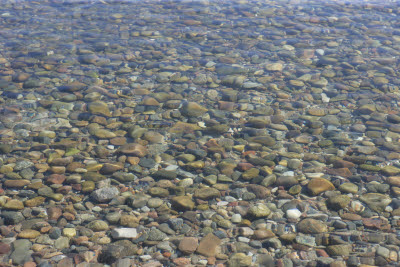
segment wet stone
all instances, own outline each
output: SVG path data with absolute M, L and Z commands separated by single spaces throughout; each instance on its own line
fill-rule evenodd
M 106 202 L 111 200 L 117 196 L 118 196 L 119 192 L 120 191 L 116 188 L 114 187 L 111 187 L 107 188 L 102 188 L 95 191 L 91 193 L 92 198 L 99 202 Z
M 327 225 L 326 225 L 322 222 L 314 219 L 310 219 L 308 218 L 301 221 L 297 224 L 297 228 L 299 232 L 306 234 L 315 234 L 324 233 L 328 231 Z

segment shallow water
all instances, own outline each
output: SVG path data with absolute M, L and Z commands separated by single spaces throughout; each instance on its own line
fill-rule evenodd
M 25 219 L 46 218 L 41 209 L 71 205 L 78 211 L 74 219 L 67 213 L 64 226 L 54 218 L 49 224 L 69 228 L 84 226 L 94 230 L 82 214 L 90 211 L 96 219 L 105 220 L 106 213 L 139 214 L 145 219 L 127 226 L 149 231 L 153 223 L 165 223 L 156 214 L 188 218 L 183 212 L 194 211 L 202 230 L 190 234 L 178 229 L 175 233 L 201 237 L 211 231 L 225 243 L 236 243 L 240 227 L 262 228 L 274 232 L 279 242 L 274 243 L 252 235 L 242 237 L 240 244 L 250 240 L 263 240 L 263 245 L 251 242 L 255 260 L 263 267 L 256 256 L 267 253 L 277 260 L 290 258 L 295 266 L 303 266 L 310 261 L 316 261 L 315 246 L 323 247 L 336 260 L 347 260 L 350 255 L 370 265 L 396 264 L 395 250 L 400 210 L 400 120 L 399 101 L 400 1 L 72 1 L 54 0 L 50 1 L 2 1 L 0 8 L 0 176 L 2 187 L 0 204 L 4 209 L 23 212 Z M 336 241 L 318 241 L 318 234 L 344 232 L 353 237 L 373 230 L 381 233 L 386 239 L 365 246 L 378 243 L 391 249 L 390 256 L 381 251 L 369 260 L 357 250 L 357 243 L 346 239 L 355 249 L 333 247 L 344 244 Z M 288 240 L 276 225 L 306 234 L 311 240 Z M 39 197 L 44 199 L 38 206 L 10 207 L 9 198 L 24 202 Z M 145 249 L 141 254 L 155 256 L 156 232 L 153 240 L 137 241 Z M 161 199 L 167 204 L 140 206 L 133 198 L 140 193 L 156 202 Z M 234 265 L 230 246 L 221 245 L 223 249 L 217 260 Z M 298 222 L 305 218 L 314 218 L 321 223 L 310 231 Z M 191 263 L 196 264 L 211 256 L 199 249 Z M 98 190 L 116 187 L 119 191 L 107 199 Z M 92 244 L 105 245 L 113 241 L 106 232 L 104 240 L 91 239 Z M 172 243 L 172 260 L 192 253 L 182 254 Z M 56 250 L 77 254 L 78 249 L 66 246 Z M 12 226 L 21 223 L 9 219 L 2 213 L 4 223 Z M 189 197 L 185 205 L 173 198 L 181 195 Z M 123 225 L 110 219 L 111 228 Z M 245 220 L 232 219 L 233 214 L 240 214 Z M 24 262 L 10 255 L 14 264 Z M 211 210 L 219 211 L 217 216 L 207 214 Z M 95 250 L 89 244 L 83 250 Z M 164 255 L 163 264 L 170 260 Z M 256 207 L 249 211 L 242 207 Z

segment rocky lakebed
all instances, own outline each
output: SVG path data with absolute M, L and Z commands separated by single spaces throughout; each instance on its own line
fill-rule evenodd
M 291 267 L 400 266 L 400 18 L 400 1 L 350 1 L 286 0 L 268 1 L 221 0 L 143 1 L 3 0 L 0 8 L 0 266 L 49 267 L 210 266 L 225 267 Z

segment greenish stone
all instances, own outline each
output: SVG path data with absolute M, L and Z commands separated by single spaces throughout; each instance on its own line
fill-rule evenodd
M 67 148 L 66 152 L 64 156 L 72 156 L 77 154 L 81 152 L 79 149 L 75 148 Z
M 348 244 L 344 245 L 331 245 L 326 248 L 327 253 L 331 256 L 349 256 L 349 255 L 352 251 L 351 245 L 347 245 Z
M 358 192 L 358 186 L 356 184 L 352 183 L 344 183 L 340 185 L 338 189 L 342 192 L 346 193 L 350 193 L 355 194 Z
M 218 176 L 218 182 L 221 183 L 228 183 L 233 182 L 233 179 L 225 175 L 222 175 L 222 174 Z
M 383 194 L 377 193 L 366 193 L 368 194 L 363 194 L 359 199 L 364 202 L 373 210 L 377 212 L 383 212 L 388 205 L 392 202 L 392 199 L 388 196 Z
M 359 168 L 366 171 L 379 172 L 381 169 L 381 167 L 374 165 L 365 164 L 361 164 L 360 166 L 359 164 Z
M 195 204 L 191 198 L 190 196 L 176 196 L 171 199 L 171 203 L 174 208 L 178 210 L 182 210 L 184 211 L 189 210 L 193 210 L 195 206 Z
M 95 172 L 89 172 L 85 173 L 82 177 L 83 181 L 84 180 L 96 182 L 98 182 L 106 179 L 107 178 L 103 175 L 99 173 Z
M 91 222 L 87 225 L 87 229 L 88 228 L 94 231 L 104 231 L 108 230 L 109 226 L 108 226 L 107 222 L 100 220 L 96 220 Z
M 261 185 L 265 186 L 266 187 L 273 185 L 276 181 L 277 180 L 276 175 L 272 174 L 270 175 L 269 175 L 265 178 L 262 180 Z
M 333 142 L 330 140 L 322 140 L 318 142 L 318 145 L 323 148 L 329 147 L 333 146 Z
M 260 170 L 256 168 L 252 168 L 248 170 L 247 170 L 241 175 L 242 179 L 246 180 L 250 180 L 258 176 L 260 171 Z
M 167 197 L 169 195 L 169 191 L 167 189 L 159 187 L 154 187 L 150 188 L 148 192 L 151 196 L 156 197 Z
M 289 194 L 294 195 L 296 195 L 300 193 L 302 189 L 302 186 L 300 185 L 295 185 L 291 187 L 290 187 L 289 191 L 288 189 Z
M 210 175 L 208 176 L 207 176 L 203 178 L 206 183 L 210 185 L 213 185 L 217 183 L 218 177 L 215 175 Z
M 393 176 L 398 174 L 400 173 L 400 169 L 394 166 L 390 165 L 386 166 L 381 169 L 381 172 L 385 175 L 389 176 Z
M 253 206 L 248 210 L 248 214 L 253 217 L 257 218 L 261 218 L 266 217 L 272 212 L 270 210 L 266 205 L 262 204 L 257 204 Z
M 88 107 L 88 111 L 92 113 L 92 114 L 101 115 L 108 117 L 111 116 L 111 113 L 109 109 L 107 104 L 103 102 L 99 101 L 97 102 L 93 102 L 89 103 Z
M 204 200 L 206 200 L 214 198 L 220 197 L 220 193 L 217 189 L 208 187 L 204 188 L 202 188 L 195 191 L 194 196 L 195 197 Z
M 275 139 L 269 136 L 258 136 L 254 137 L 250 137 L 248 141 L 251 142 L 253 142 L 261 144 L 265 146 L 270 147 L 274 146 L 276 143 Z
M 345 195 L 337 195 L 329 198 L 327 202 L 329 207 L 330 207 L 335 210 L 339 210 L 344 208 L 350 203 L 351 199 L 349 196 Z
M 82 182 L 82 192 L 85 193 L 92 192 L 95 188 L 95 182 L 91 181 L 86 181 Z
M 252 256 L 248 255 L 247 255 L 244 253 L 236 253 L 228 259 L 228 267 L 244 267 L 251 266 L 252 264 Z

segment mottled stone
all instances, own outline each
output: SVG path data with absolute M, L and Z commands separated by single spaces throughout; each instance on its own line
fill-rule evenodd
M 186 196 L 176 196 L 171 199 L 171 203 L 174 208 L 178 210 L 184 210 L 182 211 L 189 210 L 193 210 L 195 206 L 195 204 L 191 198 L 192 197 Z
M 221 241 L 220 239 L 211 233 L 208 234 L 202 238 L 196 251 L 196 252 L 200 254 L 208 257 L 212 257 L 215 256 L 216 252 L 216 248 L 220 245 Z
M 305 234 L 315 234 L 324 233 L 328 231 L 328 227 L 323 222 L 313 219 L 309 218 L 306 218 L 298 223 L 297 226 L 296 225 L 298 231 Z
M 199 244 L 198 239 L 199 238 L 191 237 L 185 237 L 179 242 L 178 249 L 181 251 L 186 254 L 190 254 L 196 251 L 197 248 Z

